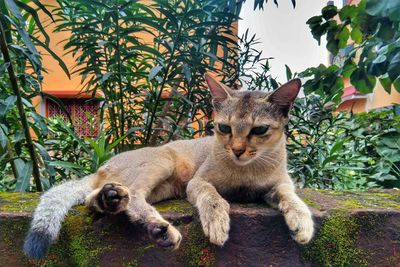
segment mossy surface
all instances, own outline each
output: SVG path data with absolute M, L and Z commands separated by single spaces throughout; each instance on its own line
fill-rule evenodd
M 92 225 L 92 217 L 87 214 L 85 207 L 81 206 L 77 206 L 72 210 L 66 218 L 61 229 L 61 232 L 57 241 L 54 245 L 52 245 L 46 259 L 37 261 L 29 261 L 31 266 L 52 266 L 56 267 L 71 266 L 84 267 L 99 266 L 99 254 L 110 248 L 105 243 L 100 241 L 105 232 L 97 232 Z
M 210 244 L 208 240 L 205 236 L 202 229 L 201 225 L 199 221 L 196 220 L 191 223 L 185 226 L 185 232 L 187 233 L 187 237 L 182 245 L 181 251 L 183 263 L 187 266 L 193 267 L 198 266 L 214 266 L 215 262 L 215 254 L 214 247 Z
M 330 209 L 334 208 L 353 209 L 400 209 L 400 190 L 380 190 L 363 192 L 347 191 L 316 190 L 312 189 L 303 189 L 298 191 L 302 199 L 310 206 L 319 209 Z
M 52 247 L 46 260 L 40 261 L 30 261 L 23 257 L 21 251 L 23 240 L 29 225 L 29 213 L 33 211 L 38 202 L 38 194 L 10 193 L 0 193 L 0 211 L 7 212 L 5 217 L 0 217 L 0 249 L 1 257 L 17 260 L 8 262 L 6 266 L 105 266 L 105 258 L 123 251 L 124 258 L 118 258 L 118 262 L 123 262 L 122 266 L 142 266 L 146 259 L 155 255 L 166 257 L 176 257 L 185 266 L 212 266 L 216 264 L 216 250 L 204 235 L 195 210 L 189 202 L 180 200 L 173 200 L 159 203 L 155 206 L 162 213 L 176 213 L 190 215 L 187 219 L 174 222 L 184 235 L 181 247 L 175 254 L 162 254 L 158 247 L 144 238 L 133 239 L 147 234 L 137 234 L 137 229 L 126 227 L 130 224 L 117 224 L 104 219 L 106 223 L 94 221 L 83 206 L 79 206 L 71 210 L 62 227 L 60 238 Z M 327 212 L 321 214 L 319 228 L 313 242 L 302 249 L 301 253 L 304 260 L 320 266 L 364 266 L 378 255 L 390 255 L 385 251 L 365 251 L 361 249 L 359 241 L 360 237 L 370 239 L 388 240 L 387 233 L 382 230 L 382 226 L 391 215 L 385 215 L 387 210 L 400 210 L 400 191 L 352 192 L 340 192 L 308 189 L 298 191 L 301 198 L 310 206 Z M 243 208 L 266 208 L 266 204 L 239 204 Z M 400 256 L 393 255 L 386 258 L 386 262 L 400 263 Z M 374 211 L 363 211 L 359 217 L 357 209 L 373 209 Z M 7 217 L 11 213 L 20 214 L 15 217 Z
M 102 231 L 96 231 L 92 226 L 92 217 L 87 215 L 81 216 L 86 212 L 84 206 L 79 206 L 68 216 L 63 225 L 64 231 L 63 236 L 65 236 L 69 245 L 69 252 L 71 261 L 77 266 L 87 267 L 88 266 L 98 266 L 98 254 L 110 248 L 101 240 L 105 233 Z
M 306 196 L 303 196 L 302 199 L 309 207 L 312 207 L 317 209 L 321 209 L 322 207 L 321 205 L 317 203 L 313 200 L 310 198 Z
M 136 267 L 140 266 L 140 262 L 142 257 L 144 256 L 147 251 L 151 249 L 156 248 L 156 245 L 154 244 L 146 244 L 148 245 L 140 246 L 138 247 L 133 250 L 134 259 L 124 264 L 123 263 L 123 267 Z
M 22 193 L 18 192 L 8 193 L 1 192 L 0 195 L 0 211 L 19 212 L 32 212 L 37 205 L 39 201 L 39 194 L 37 193 Z
M 360 225 L 352 218 L 347 214 L 337 211 L 329 217 L 324 219 L 316 237 L 311 244 L 303 248 L 302 252 L 303 258 L 309 261 L 319 265 L 317 266 L 366 266 L 367 264 L 366 260 L 362 256 L 362 251 L 355 245 L 358 237 L 358 233 L 360 229 Z
M 192 214 L 195 210 L 195 209 L 188 201 L 184 200 L 170 200 L 166 201 L 160 202 L 154 205 L 159 212 L 175 212 L 179 213 Z

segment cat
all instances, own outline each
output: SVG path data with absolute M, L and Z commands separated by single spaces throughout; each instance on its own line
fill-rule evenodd
M 87 206 L 99 212 L 114 214 L 125 212 L 132 222 L 141 222 L 147 230 L 151 238 L 159 245 L 173 250 L 178 248 L 182 239 L 180 232 L 160 215 L 151 204 L 167 199 L 186 197 L 197 208 L 204 233 L 214 245 L 222 246 L 227 241 L 230 227 L 229 204 L 225 198 L 238 197 L 241 193 L 247 200 L 261 199 L 281 211 L 294 240 L 301 244 L 306 244 L 312 239 L 314 228 L 312 215 L 306 204 L 296 195 L 294 185 L 287 171 L 285 126 L 288 122 L 290 109 L 296 98 L 301 86 L 299 78 L 290 81 L 271 93 L 259 91 L 233 91 L 207 73 L 205 78 L 211 93 L 215 116 L 215 135 L 191 140 L 179 140 L 157 147 L 148 147 L 122 153 L 113 157 L 95 173 L 82 179 L 65 182 L 44 193 L 35 211 L 29 232 L 25 240 L 24 251 L 27 256 L 33 258 L 41 258 L 45 256 L 50 245 L 56 240 L 63 220 L 69 209 L 74 205 L 85 202 Z

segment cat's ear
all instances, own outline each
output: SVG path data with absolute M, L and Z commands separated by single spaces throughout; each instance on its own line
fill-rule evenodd
M 283 115 L 287 115 L 295 100 L 299 92 L 301 87 L 301 83 L 300 79 L 294 79 L 284 84 L 277 89 L 270 95 L 269 94 L 268 101 L 269 101 L 277 105 L 282 109 Z
M 213 105 L 216 107 L 221 103 L 232 96 L 233 92 L 229 87 L 214 79 L 210 74 L 206 73 L 204 77 L 210 90 L 213 100 Z

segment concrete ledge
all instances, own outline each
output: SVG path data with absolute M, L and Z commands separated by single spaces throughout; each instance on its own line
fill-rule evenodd
M 300 190 L 299 194 L 312 209 L 317 226 L 317 234 L 310 245 L 302 247 L 292 241 L 282 216 L 276 211 L 261 204 L 232 204 L 231 213 L 231 227 L 230 238 L 225 247 L 219 248 L 210 245 L 203 235 L 195 210 L 185 201 L 169 201 L 156 205 L 165 217 L 178 226 L 184 237 L 181 247 L 178 251 L 170 252 L 157 247 L 150 241 L 141 226 L 129 223 L 124 215 L 111 217 L 88 214 L 84 207 L 77 207 L 71 211 L 63 226 L 59 240 L 52 248 L 47 258 L 41 261 L 34 261 L 24 258 L 21 252 L 23 240 L 28 228 L 31 214 L 38 200 L 38 194 L 0 193 L 0 266 L 161 266 L 348 266 L 400 266 L 400 191 L 391 190 L 359 193 L 313 190 Z

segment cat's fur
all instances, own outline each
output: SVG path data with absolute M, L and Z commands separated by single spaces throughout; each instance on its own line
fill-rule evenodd
M 151 204 L 166 199 L 187 197 L 190 202 L 198 208 L 200 219 L 205 235 L 209 237 L 211 243 L 221 246 L 227 241 L 230 225 L 229 204 L 223 197 L 244 197 L 250 200 L 257 198 L 261 198 L 281 211 L 294 239 L 301 244 L 308 243 L 313 236 L 313 221 L 309 209 L 295 193 L 295 188 L 287 172 L 284 128 L 288 121 L 288 113 L 299 91 L 301 84 L 298 79 L 290 81 L 272 93 L 256 91 L 233 91 L 206 74 L 205 78 L 212 94 L 215 111 L 215 136 L 189 140 L 176 141 L 159 147 L 150 147 L 122 153 L 112 158 L 95 173 L 79 181 L 69 181 L 53 188 L 43 195 L 34 215 L 30 230 L 25 242 L 24 251 L 29 257 L 40 258 L 45 255 L 50 244 L 56 239 L 64 217 L 73 205 L 85 202 L 90 207 L 100 212 L 114 213 L 126 212 L 132 221 L 143 223 L 150 235 L 159 245 L 177 249 L 182 238 L 178 230 L 163 218 Z M 252 129 L 259 126 L 268 128 L 266 134 L 256 135 Z M 230 126 L 231 133 L 222 133 L 218 125 Z

